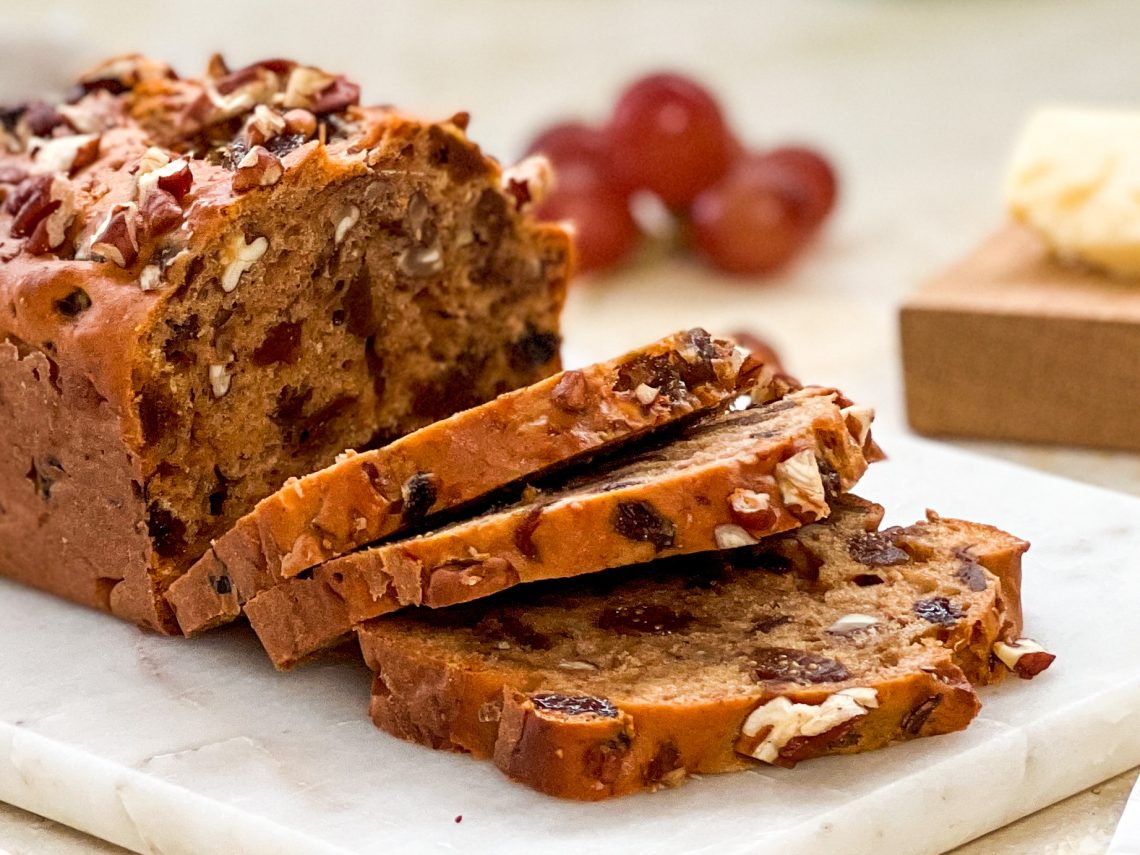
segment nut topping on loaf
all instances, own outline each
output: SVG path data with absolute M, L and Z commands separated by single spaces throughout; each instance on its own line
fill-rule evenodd
M 594 799 L 677 784 L 689 773 L 732 771 L 757 760 L 786 767 L 815 756 L 872 750 L 898 740 L 948 733 L 965 727 L 980 708 L 974 685 L 997 681 L 1013 667 L 997 661 L 1020 644 L 1020 557 L 1028 544 L 989 526 L 934 517 L 910 527 L 878 530 L 882 509 L 852 496 L 833 499 L 830 518 L 737 550 L 677 557 L 630 569 L 522 586 L 483 601 L 437 610 L 414 609 L 372 620 L 358 628 L 361 647 L 375 674 L 372 713 L 376 725 L 404 739 L 490 758 L 509 776 L 552 795 Z M 913 609 L 935 589 L 957 605 L 960 615 L 950 623 L 930 623 Z M 855 556 L 871 539 L 882 539 L 904 553 L 887 564 L 866 563 Z M 986 583 L 980 591 L 958 576 L 964 554 L 970 555 Z M 882 580 L 876 586 L 859 584 L 870 569 Z
M 220 535 L 286 480 L 328 466 L 343 449 L 369 447 L 553 373 L 558 367 L 558 317 L 568 271 L 570 242 L 562 230 L 519 213 L 515 195 L 501 189 L 501 169 L 466 138 L 462 121 L 424 122 L 387 108 L 359 107 L 359 89 L 344 77 L 278 58 L 232 70 L 216 58 L 202 79 L 182 79 L 162 63 L 131 55 L 110 61 L 84 76 L 62 106 L 33 102 L 0 112 L 0 429 L 13 444 L 12 461 L 0 467 L 0 572 L 164 631 L 178 630 L 162 595 Z M 26 476 L 30 461 L 51 456 L 69 481 L 44 499 Z

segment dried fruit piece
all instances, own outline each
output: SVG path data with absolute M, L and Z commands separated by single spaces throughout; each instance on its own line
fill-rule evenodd
M 567 695 L 549 692 L 541 692 L 529 696 L 535 709 L 539 711 L 558 713 L 570 716 L 591 715 L 606 718 L 618 718 L 619 710 L 608 699 L 585 695 Z
M 843 681 L 849 679 L 851 675 L 847 668 L 839 661 L 831 658 L 790 648 L 774 647 L 762 647 L 755 650 L 752 657 L 755 664 L 754 674 L 757 680 L 786 680 L 798 683 L 808 684 Z
M 893 544 L 889 538 L 880 532 L 867 532 L 854 537 L 848 541 L 848 552 L 853 559 L 868 566 L 890 566 L 904 564 L 910 561 L 910 555 Z
M 92 306 L 92 300 L 86 291 L 81 288 L 75 288 L 64 297 L 53 301 L 53 307 L 58 314 L 67 319 L 74 319 Z
M 576 413 L 584 411 L 587 405 L 587 384 L 582 371 L 571 370 L 564 373 L 562 377 L 551 392 L 551 399 L 556 406 L 567 412 Z
M 618 502 L 614 515 L 613 528 L 622 536 L 632 540 L 651 543 L 658 552 L 673 545 L 676 528 L 671 521 L 661 516 L 649 502 L 644 501 Z
M 956 624 L 965 614 L 945 597 L 935 597 L 917 601 L 914 606 L 914 611 L 917 616 L 932 623 L 948 626 Z
M 980 592 L 986 590 L 987 586 L 987 574 L 984 568 L 972 560 L 966 559 L 963 562 L 957 573 L 957 577 L 961 581 L 973 592 Z
M 418 472 L 406 480 L 400 491 L 403 499 L 403 518 L 407 521 L 419 520 L 426 516 L 436 501 L 437 495 L 437 478 L 433 474 L 425 472 Z
M 904 716 L 901 722 L 902 729 L 907 733 L 913 735 L 918 735 L 924 725 L 941 703 L 943 699 L 941 695 L 934 695 L 925 699 L 917 705 Z

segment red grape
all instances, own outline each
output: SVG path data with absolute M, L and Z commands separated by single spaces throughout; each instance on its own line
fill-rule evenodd
M 733 150 L 732 138 L 718 104 L 711 94 L 694 81 L 676 74 L 661 73 L 642 78 L 627 89 L 618 100 L 608 128 L 616 170 L 634 187 L 651 190 L 671 207 L 686 205 L 725 173 L 731 162 Z
M 547 157 L 554 168 L 557 188 L 573 191 L 580 186 L 593 185 L 599 177 L 607 181 L 617 190 L 625 192 L 627 188 L 620 182 L 614 172 L 609 139 L 602 130 L 581 122 L 565 121 L 551 126 L 537 136 L 527 148 L 527 154 L 541 154 Z
M 591 182 L 585 179 L 586 171 L 582 170 L 576 186 L 559 186 L 537 209 L 538 218 L 549 220 L 569 220 L 575 227 L 574 241 L 577 249 L 577 268 L 579 272 L 595 271 L 617 263 L 629 254 L 639 243 L 640 231 L 630 212 L 627 196 L 595 173 Z
M 704 192 L 695 201 L 691 210 L 691 236 L 695 249 L 717 267 L 732 273 L 749 274 L 769 272 L 786 263 L 804 243 L 814 230 L 815 224 L 806 216 L 810 207 L 802 182 L 786 170 L 756 167 L 756 159 L 746 159 L 738 164 L 717 184 Z
M 783 146 L 764 153 L 753 159 L 753 169 L 767 168 L 787 171 L 800 181 L 804 191 L 805 201 L 805 216 L 814 223 L 820 223 L 833 210 L 837 194 L 837 178 L 829 162 L 819 153 L 809 148 L 798 146 Z

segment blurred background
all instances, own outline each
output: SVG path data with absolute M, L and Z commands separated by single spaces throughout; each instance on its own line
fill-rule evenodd
M 123 0 L 4 2 L 0 33 L 0 100 L 61 90 L 75 73 L 111 53 L 139 50 L 168 61 L 182 74 L 199 74 L 211 52 L 220 51 L 233 68 L 266 56 L 287 56 L 345 73 L 362 83 L 365 103 L 388 103 L 435 118 L 470 110 L 472 137 L 505 163 L 520 157 L 537 131 L 564 117 L 603 122 L 624 85 L 647 72 L 669 68 L 700 79 L 715 94 L 740 138 L 752 148 L 803 142 L 826 152 L 840 175 L 839 206 L 807 250 L 773 275 L 730 278 L 679 254 L 648 249 L 619 267 L 575 282 L 565 320 L 567 361 L 572 365 L 681 327 L 700 323 L 719 333 L 748 328 L 774 345 L 791 371 L 807 381 L 841 385 L 854 397 L 875 403 L 885 423 L 902 426 L 896 307 L 917 285 L 969 251 L 1005 220 L 1000 184 L 1011 147 L 1029 110 L 1048 103 L 1127 104 L 1140 89 L 1140 5 L 1131 0 L 927 0 L 919 2 L 725 0 L 702 4 L 673 0 L 523 0 L 364 2 L 243 4 L 210 0 L 177 5 Z M 1134 456 L 973 444 L 982 449 L 1140 493 L 1140 464 Z

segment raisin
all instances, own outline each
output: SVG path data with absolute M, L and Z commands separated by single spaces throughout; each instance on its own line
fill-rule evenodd
M 557 356 L 561 342 L 560 336 L 552 331 L 542 331 L 528 323 L 526 332 L 523 336 L 508 345 L 508 355 L 512 370 L 525 371 L 545 365 Z
M 279 134 L 268 141 L 264 144 L 266 149 L 274 155 L 280 158 L 299 147 L 307 141 L 306 135 L 302 134 Z
M 964 616 L 964 612 L 952 603 L 945 597 L 936 597 L 917 601 L 914 606 L 914 612 L 918 617 L 931 623 L 948 626 L 953 625 Z
M 986 574 L 984 568 L 977 563 L 966 558 L 957 572 L 958 577 L 972 592 L 981 592 L 986 590 L 987 586 Z
M 933 695 L 924 700 L 916 706 L 903 717 L 901 724 L 902 729 L 908 734 L 917 735 L 929 718 L 943 701 L 943 695 Z
M 539 523 L 543 510 L 542 506 L 537 506 L 528 511 L 516 527 L 513 538 L 516 547 L 522 555 L 529 559 L 538 560 L 538 550 L 536 545 L 533 541 L 533 535 Z
M 299 360 L 303 326 L 302 322 L 282 322 L 269 329 L 263 342 L 254 351 L 250 359 L 255 366 L 263 367 L 278 364 L 294 364 Z
M 836 682 L 849 679 L 851 675 L 847 668 L 837 660 L 819 655 L 790 648 L 763 647 L 757 649 L 753 655 L 755 666 L 754 675 L 759 680 L 786 680 L 798 683 L 815 683 Z
M 717 352 L 707 331 L 696 328 L 685 333 L 683 338 L 687 344 L 695 353 L 695 357 L 692 361 L 682 356 L 681 378 L 690 388 L 716 381 L 716 374 L 713 364 L 713 359 L 717 356 Z
M 33 459 L 31 466 L 26 476 L 31 480 L 38 495 L 45 501 L 50 500 L 52 488 L 56 482 L 66 475 L 64 468 L 61 462 L 53 456 L 48 455 Z
M 618 367 L 617 379 L 612 388 L 616 392 L 627 392 L 636 390 L 639 386 L 644 385 L 657 389 L 659 394 L 671 400 L 680 400 L 687 394 L 688 388 L 682 378 L 681 366 L 685 363 L 675 352 L 650 357 L 643 354 Z
M 486 189 L 482 193 L 476 203 L 473 214 L 473 229 L 477 242 L 494 250 L 499 246 L 510 223 L 508 203 L 501 194 L 492 189 Z
M 438 478 L 431 473 L 423 472 L 418 472 L 406 480 L 401 489 L 403 504 L 402 519 L 406 522 L 417 521 L 425 517 L 437 500 L 437 486 Z
M 506 639 L 529 649 L 543 651 L 551 649 L 554 643 L 549 636 L 535 629 L 523 620 L 511 614 L 490 615 L 480 621 L 475 627 L 475 632 L 486 641 L 495 642 Z
M 63 298 L 53 301 L 53 306 L 56 312 L 67 319 L 74 319 L 92 306 L 92 300 L 85 290 L 81 288 L 76 288 Z
M 545 692 L 532 695 L 531 700 L 535 708 L 539 710 L 560 713 L 571 716 L 580 715 L 595 715 L 606 718 L 617 718 L 619 713 L 617 707 L 607 699 L 593 696 L 581 695 L 570 696 L 558 693 Z
M 885 580 L 880 576 L 876 574 L 857 574 L 850 580 L 856 585 L 860 587 L 866 587 L 883 584 Z
M 487 173 L 488 167 L 480 150 L 477 146 L 461 138 L 448 133 L 438 126 L 431 126 L 429 130 L 429 144 L 431 148 L 430 158 L 436 164 L 445 167 L 452 180 L 460 184 Z
M 645 783 L 651 785 L 659 783 L 671 772 L 682 767 L 681 756 L 676 744 L 671 740 L 660 745 L 645 770 L 644 775 Z
M 614 631 L 621 635 L 659 634 L 668 635 L 685 629 L 694 621 L 694 616 L 688 612 L 678 612 L 666 606 L 651 604 L 646 605 L 605 607 L 598 620 L 598 625 L 601 629 Z
M 760 618 L 753 623 L 753 631 L 760 632 L 766 634 L 770 632 L 774 629 L 791 622 L 792 618 L 786 615 L 779 615 L 768 617 Z
M 661 516 L 649 502 L 644 501 L 618 502 L 613 521 L 613 527 L 617 533 L 631 540 L 651 543 L 658 552 L 674 544 L 675 526 L 671 521 Z
M 225 575 L 219 576 L 211 576 L 210 581 L 213 588 L 218 595 L 224 596 L 230 594 L 233 589 L 232 583 L 229 577 Z
M 866 532 L 855 536 L 848 540 L 847 546 L 850 556 L 859 563 L 870 566 L 889 566 L 907 563 L 910 559 L 909 555 L 891 542 L 889 538 L 878 532 Z
M 154 551 L 161 557 L 173 557 L 179 554 L 185 546 L 186 525 L 170 511 L 153 502 L 148 506 L 147 515 L 147 529 L 153 543 Z
M 800 761 L 823 754 L 833 747 L 843 743 L 853 744 L 858 742 L 858 733 L 852 732 L 858 717 L 842 722 L 818 735 L 793 737 L 781 748 L 775 764 L 785 768 L 792 768 Z

